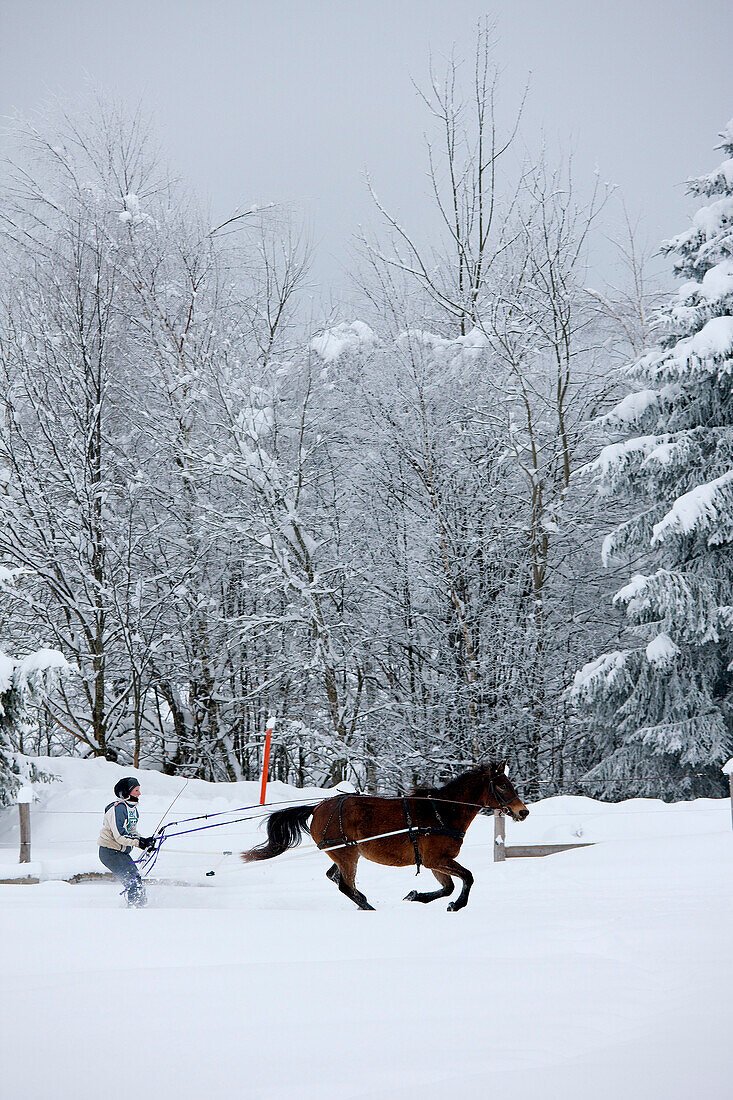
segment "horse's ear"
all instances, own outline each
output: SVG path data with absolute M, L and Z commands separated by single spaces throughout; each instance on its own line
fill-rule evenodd
M 495 762 L 495 772 L 497 775 L 502 774 L 506 772 L 507 761 L 505 757 L 505 759 L 501 760 Z

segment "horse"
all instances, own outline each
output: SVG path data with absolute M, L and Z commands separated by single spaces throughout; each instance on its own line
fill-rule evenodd
M 240 855 L 246 863 L 277 857 L 299 843 L 311 814 L 310 836 L 333 862 L 325 874 L 360 910 L 374 910 L 365 895 L 355 887 L 357 864 L 361 856 L 373 862 L 394 867 L 424 866 L 432 872 L 441 887 L 438 891 L 420 893 L 412 890 L 404 900 L 427 903 L 453 894 L 455 877 L 463 883 L 457 899 L 448 905 L 448 911 L 455 912 L 466 906 L 474 879 L 470 871 L 456 861 L 467 829 L 478 813 L 496 809 L 518 821 L 524 820 L 529 812 L 505 773 L 505 764 L 492 761 L 475 767 L 440 787 L 415 788 L 405 796 L 388 797 L 340 794 L 311 805 L 291 807 L 272 813 L 267 820 L 267 841 Z

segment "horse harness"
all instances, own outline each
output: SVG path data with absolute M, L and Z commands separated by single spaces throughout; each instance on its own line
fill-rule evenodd
M 443 820 L 436 804 L 432 799 L 428 801 L 434 812 L 437 825 L 414 825 L 410 811 L 409 797 L 402 797 L 406 834 L 413 846 L 418 875 L 422 866 L 422 860 L 419 852 L 418 841 L 420 837 L 431 836 L 446 836 L 463 841 L 466 832 L 448 827 Z M 361 841 L 347 838 L 343 827 L 343 805 L 347 798 L 353 798 L 355 795 L 341 795 L 337 799 L 325 826 L 320 840 L 317 845 L 319 849 L 356 846 L 360 843 L 367 842 L 369 837 Z M 334 839 L 326 839 L 335 814 L 338 818 L 339 836 Z

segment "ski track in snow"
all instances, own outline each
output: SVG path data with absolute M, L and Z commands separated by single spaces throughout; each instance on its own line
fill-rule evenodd
M 669 807 L 650 799 L 606 806 L 589 799 L 562 798 L 539 803 L 525 825 L 508 824 L 509 843 L 565 838 L 579 829 L 598 845 L 544 858 L 491 863 L 491 822 L 480 818 L 469 832 L 462 856 L 477 878 L 467 910 L 449 915 L 443 900 L 424 907 L 400 900 L 408 890 L 430 888 L 431 876 L 360 863 L 359 884 L 379 911 L 359 913 L 325 878 L 326 858 L 305 848 L 266 864 L 246 866 L 228 858 L 211 880 L 204 877 L 213 857 L 180 855 L 155 871 L 187 877 L 195 886 L 150 886 L 150 907 L 139 912 L 122 909 L 116 885 L 46 882 L 36 886 L 0 886 L 0 1095 L 23 1100 L 93 1100 L 126 1084 L 140 1100 L 234 1099 L 263 1100 L 417 1100 L 506 1095 L 542 1100 L 678 1099 L 700 1094 L 711 1100 L 730 1098 L 728 973 L 733 902 L 733 848 L 728 800 L 701 800 Z M 64 763 L 64 783 L 43 789 L 44 805 L 94 806 L 120 771 L 110 764 Z M 50 848 L 56 817 L 37 815 L 41 860 L 78 854 L 98 827 L 96 816 L 77 810 L 63 825 L 64 842 Z M 158 818 L 181 782 L 145 774 L 142 786 L 160 793 L 141 805 L 142 822 Z M 0 854 L 7 867 L 14 851 L 13 809 L 0 813 Z M 174 816 L 203 812 L 216 789 L 201 783 Z M 237 784 L 228 804 L 242 805 L 255 784 Z M 241 848 L 257 835 L 249 824 L 231 843 Z M 302 794 L 274 785 L 272 799 Z M 212 834 L 203 833 L 202 851 L 213 852 Z

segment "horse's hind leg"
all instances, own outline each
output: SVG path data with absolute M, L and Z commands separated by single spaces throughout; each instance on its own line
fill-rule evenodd
M 437 891 L 422 893 L 413 890 L 406 896 L 404 900 L 415 901 L 426 903 L 448 896 L 454 891 L 454 884 L 452 878 L 447 874 L 433 870 L 432 873 L 443 889 Z
M 374 910 L 374 907 L 370 905 L 365 895 L 355 887 L 356 866 L 359 858 L 357 853 L 356 858 L 349 856 L 343 857 L 339 860 L 334 857 L 334 866 L 327 871 L 327 876 L 338 885 L 339 890 L 351 900 L 362 910 Z
M 466 906 L 471 888 L 473 884 L 474 880 L 472 873 L 454 860 L 450 859 L 440 864 L 440 871 L 446 874 L 460 879 L 463 884 L 461 892 L 456 900 L 450 903 L 447 908 L 449 912 L 457 911 Z M 436 873 L 437 869 L 433 869 L 433 873 Z

